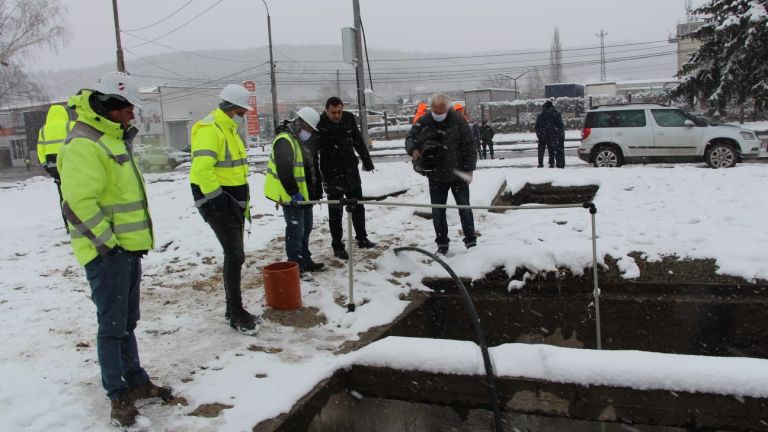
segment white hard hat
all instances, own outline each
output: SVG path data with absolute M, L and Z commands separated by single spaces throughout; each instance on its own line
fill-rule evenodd
M 93 89 L 106 95 L 112 95 L 119 96 L 125 99 L 135 107 L 141 108 L 139 87 L 131 76 L 124 72 L 108 72 L 98 79 Z
M 320 116 L 313 108 L 309 107 L 303 107 L 297 111 L 297 116 L 303 120 L 311 127 L 317 132 L 317 126 L 320 120 Z
M 235 105 L 252 111 L 253 109 L 250 105 L 250 99 L 251 95 L 249 91 L 242 86 L 237 84 L 229 84 L 224 87 L 218 97 L 225 101 Z

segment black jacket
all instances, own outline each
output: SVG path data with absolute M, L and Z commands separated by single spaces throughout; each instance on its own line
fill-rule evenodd
M 320 168 L 323 184 L 327 191 L 333 189 L 347 191 L 357 188 L 362 184 L 357 166 L 359 162 L 356 151 L 363 163 L 363 167 L 367 171 L 373 170 L 374 166 L 366 144 L 363 139 L 354 117 L 352 113 L 344 111 L 340 123 L 334 123 L 329 120 L 325 112 L 321 114 L 318 128 L 320 137 L 319 146 Z
M 540 142 L 552 142 L 556 141 L 560 143 L 564 142 L 564 127 L 560 113 L 553 107 L 551 107 L 544 110 L 537 118 L 535 127 L 537 137 Z
M 414 124 L 408 133 L 405 142 L 406 151 L 410 156 L 417 148 L 422 152 L 422 167 L 427 170 L 426 175 L 432 181 L 447 183 L 451 183 L 461 180 L 453 171 L 473 172 L 476 167 L 477 157 L 475 141 L 469 126 L 463 118 L 450 109 L 445 120 L 441 122 L 435 121 L 429 111 Z
M 318 200 L 322 198 L 322 190 L 321 179 L 318 167 L 317 159 L 317 142 L 318 138 L 315 133 L 307 142 L 302 143 L 293 127 L 289 125 L 284 125 L 278 128 L 278 134 L 282 132 L 287 132 L 293 135 L 300 144 L 302 152 L 305 175 L 310 200 Z M 299 192 L 298 185 L 293 174 L 294 156 L 290 143 L 287 139 L 281 138 L 274 143 L 274 154 L 277 173 L 281 183 L 289 195 L 293 195 Z
M 493 136 L 494 138 L 495 133 L 490 125 L 487 124 L 480 127 L 480 132 L 481 141 L 485 143 L 487 143 L 492 142 Z

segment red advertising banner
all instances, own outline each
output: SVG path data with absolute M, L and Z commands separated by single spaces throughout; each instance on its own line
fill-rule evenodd
M 251 93 L 250 101 L 250 105 L 254 109 L 246 114 L 247 136 L 254 139 L 258 137 L 260 133 L 259 118 L 258 120 L 257 102 L 255 94 L 256 86 L 253 81 L 248 80 L 243 83 L 244 87 Z

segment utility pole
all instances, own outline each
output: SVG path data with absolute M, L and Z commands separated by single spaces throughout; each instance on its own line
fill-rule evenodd
M 341 93 L 340 73 L 340 72 L 337 68 L 336 73 L 336 93 L 337 97 L 342 98 Z
M 600 38 L 600 45 L 601 53 L 600 57 L 601 71 L 601 82 L 606 82 L 606 69 L 605 46 L 605 38 L 608 34 L 601 29 L 600 33 L 595 35 Z
M 117 0 L 112 0 L 114 21 L 115 33 L 117 52 L 117 68 L 119 72 L 125 72 L 124 56 L 121 43 L 120 30 L 118 12 Z
M 369 146 L 368 127 L 365 88 L 365 81 L 364 68 L 362 29 L 361 31 L 362 23 L 360 12 L 359 0 L 353 0 L 353 9 L 355 28 L 356 61 L 355 61 L 357 84 L 358 103 L 360 118 L 360 125 L 362 137 L 366 146 Z
M 277 94 L 275 71 L 275 65 L 273 57 L 273 51 L 271 27 L 271 18 L 266 0 L 262 0 L 263 3 L 267 12 L 268 36 L 269 49 L 270 71 L 272 105 L 273 125 L 275 135 L 279 124 Z
M 517 83 L 518 79 L 522 78 L 524 75 L 530 72 L 530 68 L 516 77 L 512 77 L 508 75 L 504 74 L 500 74 L 503 76 L 514 81 L 514 99 L 517 100 L 518 98 L 518 88 Z M 519 124 L 519 107 L 516 106 L 516 124 Z

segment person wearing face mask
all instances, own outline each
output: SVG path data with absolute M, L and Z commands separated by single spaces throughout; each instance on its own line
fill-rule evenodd
M 262 319 L 250 313 L 243 307 L 241 292 L 241 271 L 245 258 L 243 237 L 245 219 L 250 217 L 248 174 L 249 169 L 245 147 L 239 134 L 237 118 L 242 118 L 250 109 L 250 92 L 240 85 L 230 84 L 223 88 L 219 96 L 222 100 L 217 108 L 192 126 L 191 137 L 192 165 L 190 172 L 190 180 L 193 198 L 201 216 L 210 226 L 220 243 L 224 254 L 223 277 L 226 305 L 225 318 L 231 327 L 244 334 L 255 334 Z
M 431 204 L 445 204 L 450 190 L 457 205 L 470 205 L 469 185 L 472 180 L 472 174 L 476 167 L 477 157 L 475 141 L 469 126 L 461 116 L 451 109 L 449 96 L 438 92 L 431 97 L 430 110 L 414 124 L 408 133 L 405 142 L 406 151 L 411 157 L 416 171 L 428 178 Z M 432 208 L 433 222 L 436 235 L 437 253 L 445 255 L 449 249 L 449 241 L 445 208 Z M 466 248 L 475 247 L 476 241 L 472 209 L 460 209 L 459 212 Z
M 134 117 L 133 106 L 140 106 L 139 88 L 130 76 L 123 72 L 108 72 L 100 78 L 93 88 L 83 90 L 69 99 L 76 107 L 77 119 L 58 152 L 56 163 L 61 182 L 62 210 L 70 226 L 71 246 L 78 262 L 83 265 L 91 290 L 91 298 L 97 309 L 97 351 L 102 384 L 111 402 L 110 422 L 120 427 L 128 427 L 134 424 L 139 413 L 135 405 L 136 400 L 160 397 L 167 401 L 173 397 L 171 388 L 154 385 L 140 362 L 135 332 L 140 313 L 141 258 L 154 247 L 154 237 L 143 178 L 132 156 L 132 141 L 139 131 L 129 123 Z
M 313 262 L 308 246 L 310 234 L 313 226 L 313 205 L 301 204 L 302 201 L 321 199 L 322 193 L 317 166 L 315 135 L 320 118 L 319 114 L 311 107 L 303 107 L 297 111 L 297 116 L 293 121 L 286 124 L 274 139 L 265 177 L 264 192 L 266 197 L 282 207 L 286 223 L 285 238 L 285 248 L 288 261 L 297 263 L 303 280 L 312 280 L 311 272 L 321 271 L 325 264 Z

